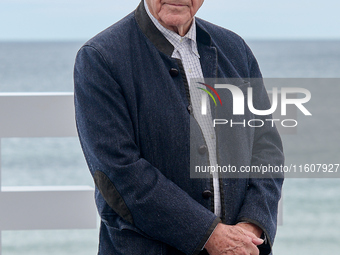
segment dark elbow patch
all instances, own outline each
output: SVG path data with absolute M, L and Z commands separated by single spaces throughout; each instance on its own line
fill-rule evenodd
M 133 219 L 131 214 L 127 206 L 122 197 L 117 190 L 107 175 L 100 171 L 96 171 L 94 174 L 94 178 L 95 184 L 99 190 L 101 194 L 110 207 L 121 217 L 125 220 L 132 224 L 133 224 Z

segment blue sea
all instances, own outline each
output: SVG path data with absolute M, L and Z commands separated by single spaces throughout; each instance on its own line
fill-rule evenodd
M 285 180 L 283 191 L 283 223 L 278 229 L 274 247 L 274 255 L 306 255 L 339 254 L 340 248 L 340 179 L 334 178 L 321 179 L 311 178 L 292 178 Z M 1 165 L 2 169 L 1 186 L 62 185 L 87 185 L 94 186 L 81 151 L 77 138 L 7 138 L 1 140 Z M 73 83 L 72 76 L 74 60 L 77 51 L 83 42 L 0 42 L 0 92 L 66 92 L 73 91 Z M 303 120 L 295 135 L 282 135 L 287 164 L 340 164 L 340 86 L 336 81 L 334 85 L 318 86 L 316 82 L 305 88 L 311 91 L 312 98 L 307 107 L 314 114 L 309 120 L 300 115 Z M 340 41 L 249 41 L 248 43 L 258 60 L 264 77 L 273 78 L 340 78 Z M 20 254 L 31 255 L 55 254 L 90 255 L 96 254 L 98 242 L 98 230 L 46 230 L 42 231 L 2 231 L 2 255 L 16 255 Z

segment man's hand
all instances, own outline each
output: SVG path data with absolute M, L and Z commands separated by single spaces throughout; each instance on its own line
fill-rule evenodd
M 238 225 L 234 226 L 219 223 L 216 227 L 205 246 L 205 248 L 208 252 L 211 255 L 259 255 L 259 249 L 255 246 L 262 244 L 263 240 L 259 238 L 253 233 Z
M 239 226 L 248 231 L 253 233 L 258 237 L 260 238 L 263 232 L 261 228 L 254 224 L 245 222 L 240 222 L 242 223 L 238 223 L 237 226 Z

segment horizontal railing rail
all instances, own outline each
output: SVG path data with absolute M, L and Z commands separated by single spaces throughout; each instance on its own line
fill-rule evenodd
M 1 156 L 0 159 L 0 255 L 1 255 L 1 231 L 6 230 L 67 229 L 93 229 L 97 228 L 97 215 L 94 200 L 94 188 L 87 186 L 59 186 L 1 187 Z M 73 97 L 73 93 L 0 93 L 0 143 L 2 138 L 23 137 L 73 137 L 77 136 L 74 114 Z M 1 154 L 1 142 L 0 144 L 0 156 Z

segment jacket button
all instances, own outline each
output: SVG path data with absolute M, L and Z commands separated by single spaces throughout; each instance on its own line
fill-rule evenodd
M 171 68 L 169 72 L 172 77 L 175 77 L 179 75 L 179 73 L 178 69 L 174 68 Z
M 207 151 L 208 149 L 206 145 L 203 145 L 199 147 L 198 152 L 202 155 L 204 155 Z
M 193 109 L 191 105 L 190 104 L 187 108 L 187 109 L 190 115 L 191 113 L 192 115 Z
M 205 190 L 205 192 L 204 190 L 202 194 L 203 198 L 207 199 L 213 196 L 213 193 L 209 190 Z

